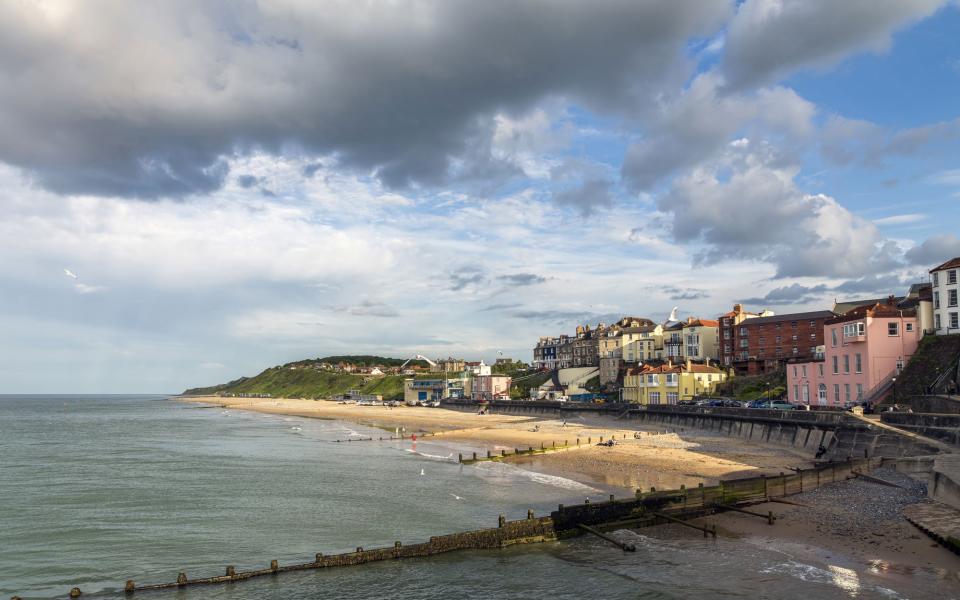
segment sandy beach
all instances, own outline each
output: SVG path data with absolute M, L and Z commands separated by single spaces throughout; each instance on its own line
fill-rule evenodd
M 430 441 L 440 438 L 463 445 L 494 450 L 574 444 L 579 437 L 582 446 L 566 451 L 506 459 L 527 469 L 631 493 L 638 488 L 676 489 L 680 486 L 712 485 L 721 480 L 786 472 L 792 467 L 811 467 L 810 457 L 779 446 L 751 444 L 741 439 L 693 430 L 664 432 L 608 417 L 578 416 L 565 421 L 537 416 L 484 415 L 436 408 L 358 406 L 325 401 L 204 397 L 183 397 L 184 401 L 213 404 L 233 409 L 316 418 L 346 420 L 384 429 L 405 428 L 406 433 L 429 434 Z M 716 524 L 720 535 L 737 538 L 808 561 L 817 562 L 845 577 L 844 565 L 855 565 L 896 580 L 919 570 L 935 578 L 957 583 L 959 560 L 906 521 L 899 512 L 903 506 L 925 500 L 924 486 L 904 475 L 882 469 L 879 475 L 907 489 L 898 489 L 855 480 L 830 485 L 789 498 L 805 507 L 774 503 L 758 504 L 752 509 L 764 513 L 772 510 L 778 519 L 774 527 L 757 517 L 730 512 L 703 518 L 702 522 Z M 645 530 L 654 535 L 691 535 L 690 531 L 678 526 L 663 526 Z M 618 443 L 610 448 L 595 446 L 600 437 L 615 437 Z
M 182 397 L 186 401 L 214 404 L 234 409 L 317 418 L 346 420 L 391 431 L 399 427 L 410 433 L 426 434 L 468 446 L 495 451 L 555 445 L 574 445 L 580 440 L 581 448 L 568 451 L 507 459 L 528 469 L 590 483 L 597 483 L 631 492 L 639 488 L 671 489 L 681 486 L 714 485 L 718 480 L 762 474 L 777 474 L 793 467 L 810 467 L 810 459 L 788 448 L 759 445 L 715 434 L 693 431 L 669 433 L 609 417 L 577 416 L 566 421 L 538 416 L 485 415 L 437 408 L 411 407 L 360 406 L 326 401 L 249 398 L 210 397 Z M 613 437 L 618 441 L 614 447 L 597 447 L 597 441 Z

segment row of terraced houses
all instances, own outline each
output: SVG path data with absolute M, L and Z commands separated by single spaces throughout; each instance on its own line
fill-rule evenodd
M 788 400 L 797 404 L 838 406 L 877 401 L 888 393 L 901 369 L 913 354 L 922 335 L 960 333 L 958 306 L 960 258 L 954 258 L 930 270 L 930 282 L 914 284 L 905 295 L 835 302 L 831 309 L 778 315 L 766 309 L 754 313 L 735 303 L 730 311 L 711 319 L 692 317 L 658 323 L 643 317 L 624 317 L 615 323 L 577 326 L 575 334 L 541 337 L 533 350 L 534 366 L 542 370 L 596 367 L 601 387 L 608 391 L 620 390 L 623 400 L 645 404 L 674 403 L 713 392 L 727 377 L 768 373 L 786 368 Z

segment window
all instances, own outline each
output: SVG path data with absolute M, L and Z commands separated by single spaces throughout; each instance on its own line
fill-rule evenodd
M 913 330 L 913 323 L 906 323 L 905 326 L 905 331 L 908 332 L 912 332 Z
M 746 327 L 741 327 L 740 330 L 740 335 L 742 336 L 746 336 L 748 335 L 748 331 Z
M 838 374 L 839 372 L 838 361 L 838 357 L 839 356 L 835 355 L 832 358 L 832 368 L 833 374 Z
M 796 328 L 797 326 L 797 321 L 791 321 L 791 326 L 792 328 Z
M 933 273 L 933 287 L 937 287 L 939 284 L 939 280 L 938 273 Z
M 862 357 L 860 353 L 856 353 L 858 354 L 855 354 L 855 372 L 858 373 L 862 373 Z
M 861 400 L 862 399 L 863 391 L 863 386 L 861 383 L 857 383 L 856 386 L 857 400 Z
M 845 402 L 849 403 L 851 399 L 850 392 L 851 392 L 851 388 L 849 383 L 845 383 L 847 384 L 844 384 L 844 388 Z
M 652 404 L 660 404 L 660 392 L 650 392 L 649 397 L 649 403 Z
M 895 322 L 888 322 L 888 336 L 899 336 L 899 323 Z
M 647 384 L 650 385 L 659 385 L 659 380 L 658 375 L 654 374 L 651 374 L 647 375 Z
M 817 339 L 816 338 L 816 333 L 811 333 L 810 335 L 810 339 L 813 340 Z
M 802 368 L 802 373 L 804 378 L 808 377 L 807 376 L 807 369 L 806 365 L 803 365 Z
M 796 341 L 798 340 L 798 336 L 795 334 L 793 335 L 792 336 L 792 341 Z
M 666 379 L 666 384 L 669 386 L 678 386 L 678 373 L 668 373 Z
M 940 314 L 936 314 L 935 317 L 935 329 L 937 330 L 941 329 L 941 321 Z
M 794 400 L 795 402 L 799 402 L 799 385 L 794 384 Z
M 759 341 L 759 346 L 761 346 L 761 347 L 765 345 L 765 338 L 760 338 Z
M 841 401 L 840 396 L 840 388 L 839 384 L 833 384 L 834 392 L 835 404 L 839 405 Z
M 792 350 L 792 354 L 795 356 L 799 354 L 799 351 L 797 347 L 793 347 Z
M 749 341 L 745 339 L 741 339 L 740 342 L 740 348 L 747 348 L 749 344 Z
M 958 304 L 958 292 L 956 289 L 948 290 L 948 307 L 956 307 Z
M 816 326 L 816 322 L 815 320 L 811 320 L 809 323 L 809 327 L 811 328 L 815 328 Z
M 850 355 L 846 354 L 843 357 L 844 373 L 850 374 L 850 361 L 849 356 Z
M 780 348 L 776 348 L 775 353 L 775 358 L 779 359 L 782 358 L 782 349 Z
M 781 342 L 781 336 L 776 336 L 775 341 L 775 342 L 778 346 Z
M 679 399 L 679 394 L 676 392 L 669 392 L 666 394 L 667 404 L 677 404 Z
M 956 312 L 949 313 L 950 327 L 952 329 L 956 329 L 960 328 L 960 322 L 958 322 L 958 313 Z
M 793 374 L 794 378 L 798 377 L 798 369 L 796 365 L 794 365 L 793 368 Z
M 939 291 L 935 291 L 937 292 L 934 292 L 934 308 L 939 310 L 940 306 L 940 298 Z
M 729 344 L 725 344 L 724 347 L 724 353 L 730 353 L 731 351 L 731 345 Z
M 826 405 L 827 399 L 827 389 L 825 384 L 822 383 L 818 385 L 818 404 L 822 405 Z
M 957 271 L 955 270 L 951 270 L 949 271 L 948 272 L 947 279 L 947 283 L 948 285 L 952 285 L 957 283 Z
M 823 365 L 821 362 L 818 366 L 818 375 L 821 379 L 822 378 L 824 374 L 824 370 Z
M 832 346 L 836 347 L 838 342 L 837 329 L 835 328 L 831 328 L 831 332 Z
M 804 385 L 802 389 L 803 396 L 802 401 L 803 404 L 809 404 L 809 385 Z
M 861 322 L 847 324 L 843 326 L 843 333 L 844 337 L 852 337 L 863 336 L 865 333 L 865 323 Z

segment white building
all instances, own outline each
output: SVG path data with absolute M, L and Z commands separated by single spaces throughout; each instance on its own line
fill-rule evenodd
M 930 270 L 933 296 L 934 330 L 939 335 L 960 333 L 960 305 L 958 305 L 958 297 L 960 290 L 960 257 L 956 257 Z

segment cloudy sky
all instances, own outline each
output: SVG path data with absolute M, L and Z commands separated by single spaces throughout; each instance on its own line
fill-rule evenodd
M 673 305 L 684 315 L 716 316 L 738 301 L 780 312 L 830 307 L 833 299 L 901 293 L 931 266 L 960 253 L 960 5 L 936 0 L 553 1 L 252 1 L 0 0 L 0 392 L 169 392 L 228 380 L 285 361 L 336 353 L 484 357 L 529 357 L 537 337 L 624 314 L 663 319 Z

